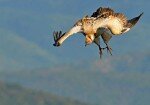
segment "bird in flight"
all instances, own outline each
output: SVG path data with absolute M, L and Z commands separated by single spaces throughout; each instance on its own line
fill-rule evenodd
M 109 8 L 106 8 L 100 7 L 90 16 L 86 16 L 76 22 L 72 28 L 68 31 L 62 34 L 62 31 L 55 31 L 53 32 L 54 42 L 55 42 L 53 45 L 58 47 L 59 46 L 69 37 L 76 33 L 82 33 L 85 37 L 85 46 L 90 44 L 94 43 L 98 46 L 99 50 L 100 57 L 101 59 L 103 52 L 102 52 L 105 48 L 112 56 L 112 49 L 108 44 L 109 40 L 113 37 L 111 36 L 116 36 L 121 35 L 129 31 L 138 21 L 142 15 L 144 13 L 142 13 L 138 16 L 129 20 L 127 19 L 125 15 L 121 13 L 117 13 L 113 10 Z M 105 43 L 106 47 L 101 47 L 100 40 L 101 37 L 104 43 Z

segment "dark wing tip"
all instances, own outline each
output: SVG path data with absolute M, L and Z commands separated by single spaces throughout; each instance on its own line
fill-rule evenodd
M 56 42 L 52 45 L 56 47 L 57 47 L 61 45 L 57 42 Z
M 95 12 L 90 16 L 93 17 L 104 16 L 104 17 L 114 14 L 114 10 L 108 7 L 100 7 L 95 11 L 97 12 Z
M 143 11 L 139 16 L 141 17 L 144 13 Z
M 134 26 L 138 21 L 140 18 L 144 13 L 142 12 L 140 15 L 130 20 L 128 20 L 128 22 L 127 27 L 130 28 Z
M 137 18 L 139 19 L 144 13 L 143 11 Z
M 53 34 L 54 42 L 56 42 L 52 45 L 57 47 L 61 45 L 58 41 L 58 40 L 66 33 L 62 34 L 62 31 L 54 31 Z

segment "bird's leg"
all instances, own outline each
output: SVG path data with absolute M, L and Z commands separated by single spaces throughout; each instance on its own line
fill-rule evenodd
M 98 44 L 99 49 L 100 59 L 101 59 L 103 54 L 102 50 L 106 49 L 105 48 L 101 48 L 100 44 L 99 46 Z
M 109 54 L 112 55 L 112 48 L 107 45 L 109 44 L 105 43 L 106 45 L 105 49 L 107 49 L 107 52 L 111 53 Z
M 100 45 L 98 45 L 99 49 L 100 59 L 102 58 L 102 53 L 103 55 L 102 50 L 102 49 Z
M 99 36 L 94 39 L 94 43 L 98 46 L 99 50 L 100 58 L 101 59 L 103 54 L 102 50 L 106 49 L 104 48 L 102 48 L 100 44 L 100 37 Z

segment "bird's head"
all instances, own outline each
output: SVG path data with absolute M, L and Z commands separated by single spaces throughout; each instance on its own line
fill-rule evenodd
M 85 46 L 90 44 L 94 41 L 95 37 L 93 34 L 89 34 L 91 35 L 85 35 Z

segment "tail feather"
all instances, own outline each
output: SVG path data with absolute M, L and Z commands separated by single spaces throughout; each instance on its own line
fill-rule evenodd
M 130 28 L 134 26 L 138 21 L 143 14 L 142 12 L 140 15 L 130 20 L 128 20 L 127 27 Z

